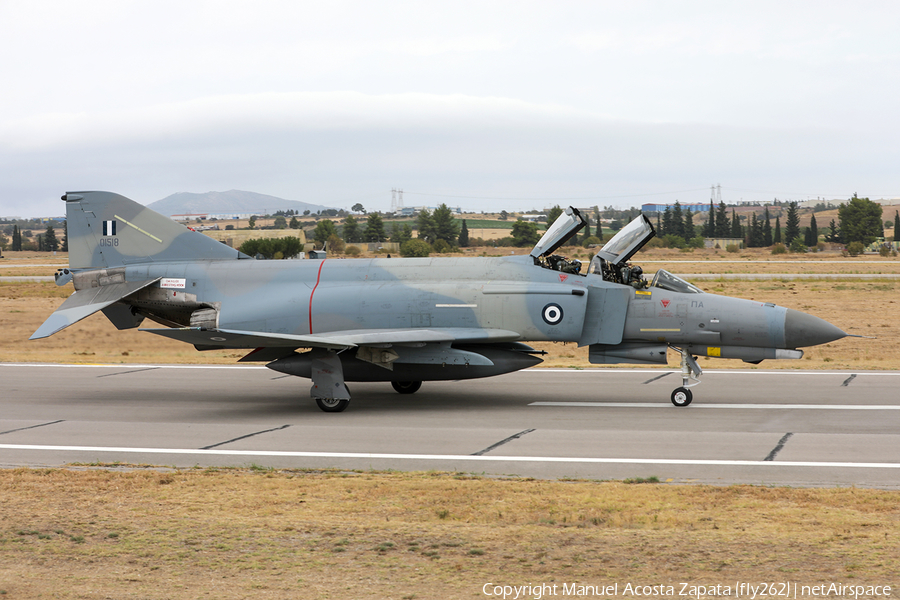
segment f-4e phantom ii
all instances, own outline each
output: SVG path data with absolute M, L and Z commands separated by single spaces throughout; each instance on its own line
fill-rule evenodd
M 137 328 L 146 318 L 164 326 L 143 331 L 195 345 L 199 349 L 252 349 L 241 361 L 259 361 L 276 371 L 313 380 L 310 394 L 324 412 L 342 412 L 350 402 L 346 381 L 390 382 L 399 394 L 415 393 L 424 381 L 469 379 L 509 373 L 541 363 L 540 352 L 525 343 L 536 341 L 572 342 L 589 347 L 589 363 L 666 364 L 669 347 L 680 354 L 682 383 L 670 396 L 676 406 L 688 406 L 701 372 L 695 356 L 740 359 L 754 364 L 766 359 L 800 359 L 804 348 L 846 337 L 842 330 L 815 316 L 772 304 L 710 294 L 666 271 L 658 271 L 650 283 L 628 262 L 655 234 L 652 224 L 641 214 L 598 250 L 587 268 L 553 253 L 586 224 L 580 213 L 570 206 L 548 229 L 529 255 L 501 257 L 256 260 L 112 192 L 66 192 L 70 267 L 57 272 L 57 285 L 73 282 L 75 291 L 30 338 L 45 338 L 100 310 L 119 329 Z

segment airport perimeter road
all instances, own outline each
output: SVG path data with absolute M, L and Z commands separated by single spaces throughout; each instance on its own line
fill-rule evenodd
M 323 414 L 308 397 L 309 381 L 285 376 L 257 366 L 78 366 L 1 364 L 0 463 L 4 467 L 123 462 L 186 467 L 211 465 L 357 469 L 436 470 L 557 478 L 616 479 L 657 476 L 663 481 L 900 488 L 900 372 L 707 371 L 690 407 L 676 408 L 669 401 L 670 392 L 681 383 L 679 374 L 666 369 L 568 370 L 535 369 L 489 379 L 454 382 L 426 382 L 415 395 L 398 395 L 388 384 L 350 383 L 353 399 L 346 413 Z

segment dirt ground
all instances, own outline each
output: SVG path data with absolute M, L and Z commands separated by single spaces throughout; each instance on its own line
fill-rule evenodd
M 415 599 L 485 598 L 501 586 L 557 585 L 555 592 L 520 594 L 520 598 L 557 597 L 629 597 L 624 586 L 675 586 L 671 593 L 642 592 L 651 597 L 705 598 L 719 594 L 738 598 L 737 583 L 790 585 L 811 586 L 832 582 L 861 587 L 860 598 L 875 597 L 873 586 L 900 586 L 900 493 L 880 490 L 688 486 L 627 482 L 537 481 L 518 478 L 492 479 L 461 473 L 311 472 L 252 469 L 138 470 L 112 467 L 105 469 L 0 470 L 0 595 L 7 598 L 114 599 L 276 598 Z M 618 596 L 608 593 L 564 593 L 564 586 L 618 586 Z

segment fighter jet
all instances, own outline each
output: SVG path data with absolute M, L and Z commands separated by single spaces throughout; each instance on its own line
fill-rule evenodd
M 415 393 L 425 381 L 470 379 L 504 374 L 540 364 L 542 353 L 526 343 L 537 341 L 573 342 L 589 348 L 589 363 L 666 365 L 669 347 L 681 356 L 682 385 L 672 392 L 671 401 L 681 407 L 689 405 L 701 372 L 696 356 L 731 358 L 757 363 L 765 359 L 800 359 L 804 348 L 846 337 L 842 330 L 815 316 L 772 304 L 710 294 L 662 269 L 648 283 L 639 267 L 628 262 L 656 233 L 645 216 L 635 218 L 597 252 L 587 267 L 553 253 L 586 224 L 580 212 L 571 206 L 553 223 L 528 255 L 500 257 L 256 260 L 122 196 L 107 192 L 66 192 L 70 267 L 57 272 L 57 285 L 74 284 L 75 291 L 30 337 L 34 341 L 51 335 L 100 310 L 119 330 L 139 327 L 146 318 L 162 326 L 140 330 L 191 344 L 198 350 L 251 349 L 240 361 L 259 361 L 276 371 L 313 380 L 310 394 L 324 412 L 341 412 L 350 404 L 347 381 L 388 382 L 401 394 Z

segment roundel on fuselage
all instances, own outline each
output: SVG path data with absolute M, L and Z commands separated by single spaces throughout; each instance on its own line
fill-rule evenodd
M 561 306 L 555 303 L 549 303 L 542 310 L 541 316 L 545 323 L 549 325 L 557 325 L 563 320 L 563 310 Z

